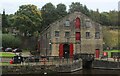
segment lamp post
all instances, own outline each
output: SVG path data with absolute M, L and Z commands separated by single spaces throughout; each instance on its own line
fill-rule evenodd
M 49 46 L 49 51 L 50 49 L 49 55 L 51 51 L 51 44 L 52 44 L 50 39 Z

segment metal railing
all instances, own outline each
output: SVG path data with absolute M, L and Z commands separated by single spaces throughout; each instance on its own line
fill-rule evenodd
M 41 56 L 33 57 L 35 56 L 31 57 L 24 57 L 22 63 L 21 61 L 21 65 L 59 65 L 72 64 L 80 59 L 81 58 L 75 58 L 75 56 L 74 56 L 71 58 L 63 58 L 65 57 L 60 58 L 59 56 Z

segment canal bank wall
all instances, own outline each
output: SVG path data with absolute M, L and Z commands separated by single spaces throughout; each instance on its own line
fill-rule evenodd
M 41 65 L 19 65 L 17 66 L 2 66 L 2 74 L 35 74 L 39 73 L 40 74 L 44 74 L 44 72 L 51 73 L 55 73 L 56 72 L 55 67 L 57 66 L 53 65 L 45 65 L 47 66 Z
M 49 65 L 17 65 L 13 66 L 11 65 L 1 66 L 2 70 L 2 74 L 45 74 L 43 73 L 54 74 L 60 72 L 72 72 L 82 69 L 82 61 L 80 60 L 76 61 L 75 61 L 71 63 L 63 64 Z
M 94 60 L 92 64 L 92 68 L 103 69 L 116 69 L 120 70 L 120 62 L 107 61 L 101 60 Z
M 57 72 L 63 73 L 67 73 L 77 71 L 82 69 L 82 60 L 78 60 L 70 64 L 60 65 L 59 66 L 57 69 Z

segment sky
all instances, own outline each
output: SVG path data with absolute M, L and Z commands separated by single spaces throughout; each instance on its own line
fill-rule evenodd
M 56 6 L 57 4 L 62 3 L 66 5 L 67 7 L 67 9 L 69 9 L 69 5 L 73 2 L 79 2 L 84 5 L 85 5 L 90 9 L 94 10 L 99 9 L 100 12 L 109 12 L 111 10 L 118 10 L 118 3 L 120 0 L 0 0 L 0 13 L 4 12 L 3 11 L 4 8 L 7 15 L 8 14 L 14 14 L 19 8 L 19 6 L 27 4 L 33 4 L 37 6 L 39 8 L 43 8 L 41 7 L 45 5 L 45 4 L 50 2 Z

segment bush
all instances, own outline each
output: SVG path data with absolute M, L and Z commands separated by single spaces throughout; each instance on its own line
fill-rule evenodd
M 13 36 L 10 34 L 3 34 L 2 37 L 2 46 L 5 48 L 9 47 L 14 48 L 19 47 L 21 45 L 21 41 L 20 38 Z
M 104 49 L 105 48 L 108 46 L 112 48 L 116 48 L 115 49 L 119 47 L 120 43 L 119 41 L 120 41 L 119 39 L 120 35 L 118 31 L 119 30 L 111 30 L 104 28 L 103 33 L 103 39 L 105 43 Z

